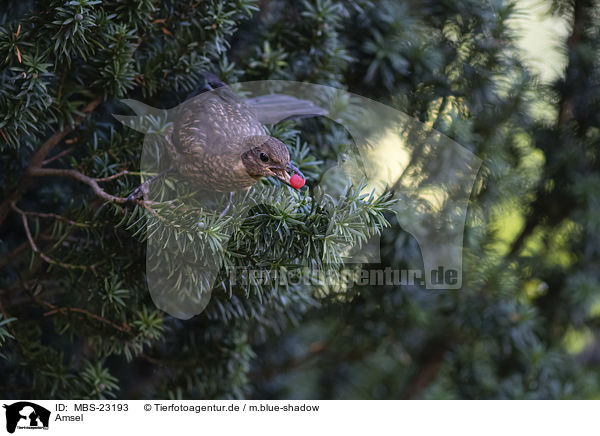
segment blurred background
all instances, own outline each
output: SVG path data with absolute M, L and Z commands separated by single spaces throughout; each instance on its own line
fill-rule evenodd
M 0 168 L 0 308 L 0 398 L 159 398 L 378 399 L 597 398 L 599 394 L 600 262 L 600 64 L 600 4 L 592 0 L 390 0 L 188 1 L 184 0 L 60 1 L 5 0 L 0 6 Z M 138 165 L 143 136 L 118 124 L 109 114 L 123 111 L 119 98 L 135 98 L 155 107 L 170 108 L 207 86 L 202 71 L 211 71 L 226 83 L 272 79 L 303 81 L 332 86 L 385 103 L 441 132 L 483 159 L 470 200 L 464 241 L 462 290 L 431 290 L 416 287 L 362 286 L 340 289 L 318 285 L 273 289 L 215 290 L 207 312 L 185 322 L 158 311 L 149 299 L 144 277 L 144 241 L 136 239 L 138 212 L 103 203 L 85 184 L 63 178 L 35 179 L 22 189 L 25 169 L 53 136 L 50 167 L 75 169 L 98 179 Z M 322 119 L 272 125 L 272 134 L 287 143 L 311 185 L 349 144 L 346 130 Z M 375 211 L 390 222 L 381 232 L 381 262 L 369 268 L 422 269 L 418 242 L 382 207 Z M 246 259 L 266 259 L 265 250 L 279 226 L 267 220 L 247 230 Z M 133 190 L 140 179 L 132 174 L 103 183 L 107 192 L 122 196 Z M 294 217 L 305 224 L 328 218 L 309 208 Z M 279 237 L 293 236 L 293 224 Z

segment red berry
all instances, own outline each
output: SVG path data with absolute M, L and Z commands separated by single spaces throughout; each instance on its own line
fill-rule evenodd
M 293 174 L 290 178 L 289 182 L 292 187 L 296 189 L 303 187 L 305 183 L 305 179 L 296 174 Z

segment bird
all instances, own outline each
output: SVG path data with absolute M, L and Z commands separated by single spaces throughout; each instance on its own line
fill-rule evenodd
M 279 94 L 272 94 L 250 99 L 239 98 L 228 86 L 211 73 L 205 73 L 208 91 L 187 99 L 172 112 L 172 126 L 165 136 L 165 147 L 171 162 L 170 168 L 161 173 L 175 171 L 185 180 L 192 183 L 198 190 L 231 193 L 248 189 L 264 177 L 272 177 L 296 189 L 304 185 L 304 176 L 291 160 L 287 146 L 278 139 L 268 135 L 265 122 L 275 122 L 285 119 L 324 115 L 328 112 L 310 101 Z M 129 198 L 134 198 L 140 194 L 142 185 Z M 146 181 L 143 185 L 151 182 L 154 178 Z

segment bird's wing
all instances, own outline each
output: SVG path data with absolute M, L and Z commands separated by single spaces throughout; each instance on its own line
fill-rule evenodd
M 327 115 L 328 111 L 314 104 L 312 101 L 300 99 L 282 94 L 269 94 L 258 97 L 247 99 L 245 103 L 254 110 L 259 121 L 264 124 L 272 124 L 289 119 Z
M 183 154 L 195 154 L 200 151 L 204 154 L 222 154 L 232 151 L 238 152 L 239 138 L 249 136 L 266 134 L 264 128 L 258 119 L 254 110 L 239 100 L 232 99 L 220 89 L 205 93 L 183 103 L 179 109 L 176 117 L 174 135 L 175 144 Z
M 245 100 L 245 105 L 253 109 L 259 121 L 263 124 L 272 124 L 289 119 L 311 117 L 323 115 L 327 115 L 328 111 L 316 105 L 311 101 L 303 99 L 299 99 L 285 94 L 269 94 Z M 244 101 L 237 95 L 223 82 L 214 74 L 209 72 L 204 72 L 203 74 L 208 85 L 214 89 L 218 89 L 220 97 L 227 101 L 237 104 L 244 105 Z

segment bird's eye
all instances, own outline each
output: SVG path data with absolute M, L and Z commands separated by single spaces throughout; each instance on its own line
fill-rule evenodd
M 269 159 L 266 153 L 261 153 L 260 155 L 260 159 L 264 162 L 268 162 L 269 160 Z

